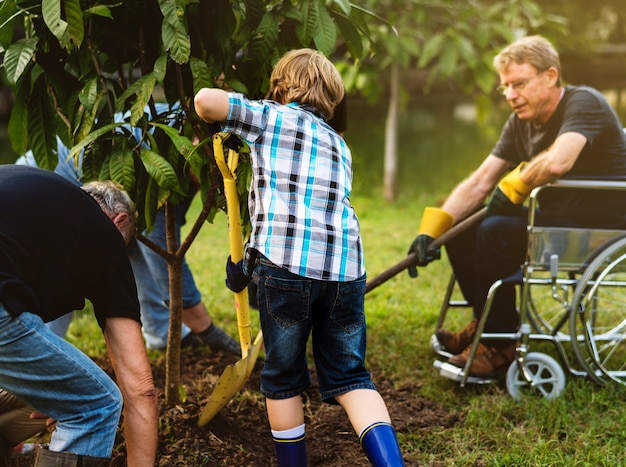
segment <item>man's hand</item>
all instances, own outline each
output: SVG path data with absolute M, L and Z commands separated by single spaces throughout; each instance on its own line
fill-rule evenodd
M 488 203 L 485 215 L 486 217 L 495 216 L 517 216 L 522 217 L 526 215 L 526 212 L 521 204 L 515 204 L 509 199 L 499 187 L 496 187 Z
M 430 236 L 426 234 L 419 234 L 412 243 L 407 254 L 415 253 L 417 257 L 417 266 L 425 266 L 431 262 L 440 259 L 441 255 L 440 248 L 436 248 L 428 249 L 429 246 L 434 239 Z M 418 275 L 416 265 L 408 267 L 408 273 L 411 278 L 416 278 Z
M 454 223 L 454 218 L 450 213 L 440 208 L 432 207 L 425 207 L 417 236 L 409 248 L 408 254 L 417 253 L 417 266 L 425 266 L 432 261 L 439 259 L 441 256 L 439 248 L 430 249 L 428 248 L 431 242 L 450 229 Z M 418 275 L 416 266 L 410 266 L 408 269 L 409 276 L 415 279 Z
M 243 260 L 238 261 L 237 263 L 233 263 L 230 255 L 227 260 L 226 267 L 226 278 L 225 282 L 227 287 L 232 291 L 236 293 L 243 291 L 249 284 L 251 279 L 244 273 L 243 268 Z
M 53 418 L 49 417 L 43 413 L 38 411 L 34 411 L 30 413 L 29 418 L 32 419 L 47 419 L 46 422 L 46 426 L 48 427 L 57 422 Z

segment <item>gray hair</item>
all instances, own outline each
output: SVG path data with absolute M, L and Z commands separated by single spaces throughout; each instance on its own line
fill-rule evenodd
M 136 234 L 136 213 L 134 204 L 128 194 L 122 188 L 119 184 L 113 181 L 94 181 L 86 183 L 82 187 L 83 190 L 93 197 L 107 215 L 114 216 L 125 212 L 128 216 L 128 222 L 123 225 L 120 231 L 127 243 Z
M 558 52 L 548 40 L 541 36 L 536 35 L 523 37 L 504 48 L 494 59 L 494 66 L 498 72 L 505 70 L 511 63 L 523 64 L 526 63 L 531 65 L 536 68 L 538 72 L 543 72 L 554 66 L 558 73 L 558 86 L 562 86 L 561 70 L 561 66 Z

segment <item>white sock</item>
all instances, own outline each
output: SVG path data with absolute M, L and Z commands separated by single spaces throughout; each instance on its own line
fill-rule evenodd
M 305 424 L 286 430 L 271 430 L 272 435 L 274 439 L 294 439 L 299 438 L 304 436 L 305 432 Z

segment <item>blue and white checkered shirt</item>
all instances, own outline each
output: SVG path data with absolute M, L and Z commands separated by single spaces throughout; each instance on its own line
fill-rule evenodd
M 250 145 L 253 173 L 249 202 L 252 231 L 248 246 L 256 249 L 271 261 L 295 274 L 317 280 L 350 281 L 361 277 L 365 272 L 363 250 L 358 220 L 349 200 L 352 183 L 351 153 L 344 140 L 322 119 L 305 107 L 294 103 L 283 105 L 267 100 L 253 101 L 238 93 L 229 93 L 229 113 L 222 130 L 241 136 Z

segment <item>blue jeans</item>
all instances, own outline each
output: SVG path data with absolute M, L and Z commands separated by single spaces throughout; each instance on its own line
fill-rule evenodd
M 99 457 L 110 457 L 122 408 L 122 395 L 113 380 L 88 357 L 75 347 L 48 329 L 39 316 L 25 312 L 14 319 L 0 303 L 0 386 L 36 409 L 57 420 L 56 429 L 51 436 L 50 449 L 54 451 L 64 451 Z
M 138 241 L 134 241 L 129 248 L 129 254 L 134 275 L 136 280 L 141 308 L 142 329 L 147 348 L 165 348 L 167 344 L 170 312 L 169 307 L 169 277 L 167 261 L 147 246 Z M 189 308 L 200 303 L 202 297 L 187 262 L 183 259 L 182 270 L 183 308 Z M 165 213 L 162 209 L 157 212 L 154 228 L 147 237 L 162 248 L 167 250 L 166 239 Z M 185 216 L 193 197 L 193 194 L 176 206 L 176 236 L 180 241 L 181 229 L 186 220 Z M 183 323 L 182 332 L 183 339 L 191 330 Z
M 307 342 L 311 333 L 313 353 L 322 400 L 334 404 L 336 396 L 358 389 L 376 389 L 364 362 L 366 347 L 366 327 L 364 310 L 365 276 L 350 282 L 335 282 L 315 280 L 296 275 L 276 266 L 262 256 L 254 269 L 253 277 L 258 286 L 257 297 L 266 355 L 264 366 L 261 375 L 261 393 L 269 399 L 285 399 L 299 395 L 311 384 L 306 355 Z

